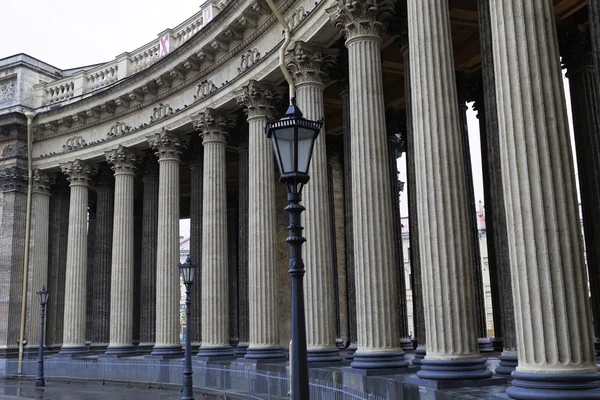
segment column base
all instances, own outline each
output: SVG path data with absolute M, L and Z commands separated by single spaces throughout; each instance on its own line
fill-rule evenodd
M 184 354 L 182 346 L 158 346 L 154 345 L 152 352 L 144 358 L 151 360 L 162 360 L 179 358 L 183 358 Z
M 479 348 L 480 353 L 490 353 L 495 351 L 493 346 L 492 343 L 489 338 L 478 338 L 478 342 Z
M 108 347 L 108 345 L 106 344 L 90 344 L 89 348 L 88 348 L 90 353 L 99 355 L 105 353 Z
M 503 339 L 500 337 L 494 337 L 492 340 L 492 345 L 496 353 L 497 352 L 503 352 L 504 348 L 503 343 Z
M 451 360 L 429 360 L 426 358 L 422 360 L 421 369 L 417 373 L 418 378 L 425 380 L 474 380 L 490 378 L 492 373 L 486 366 L 487 358 L 482 358 Z
M 365 353 L 360 351 L 356 351 L 351 366 L 354 369 L 389 369 L 404 368 L 408 367 L 408 363 L 404 357 L 404 352 L 400 351 L 392 352 L 375 352 Z
M 249 362 L 282 362 L 286 360 L 286 356 L 281 346 L 263 347 L 253 347 L 251 346 L 246 348 L 246 353 L 243 358 Z
M 129 346 L 111 346 L 109 345 L 105 353 L 100 355 L 99 354 L 99 358 L 104 359 L 112 359 L 128 357 L 132 357 L 137 355 L 136 349 L 133 345 Z
M 235 356 L 240 358 L 244 358 L 247 353 L 249 345 L 249 343 L 247 342 L 240 342 L 234 351 Z
M 517 368 L 518 362 L 518 357 L 515 355 L 501 355 L 499 358 L 500 362 L 499 366 L 496 367 L 495 372 L 497 374 L 506 376 L 510 379 L 512 379 L 511 373 Z
M 341 338 L 337 338 L 336 341 L 336 347 L 341 350 L 347 348 L 348 344 L 349 344 L 347 339 Z
M 600 399 L 600 373 L 596 372 L 580 374 L 529 374 L 516 371 L 512 373 L 513 378 L 512 385 L 506 390 L 506 394 L 510 399 L 525 400 L 548 400 L 553 399 L 569 400 Z
M 406 376 L 405 383 L 417 386 L 425 387 L 438 390 L 443 389 L 451 389 L 467 387 L 480 387 L 487 386 L 502 385 L 507 382 L 507 378 L 505 377 L 496 376 L 487 378 L 477 379 L 465 379 L 441 380 L 423 379 L 413 375 L 414 376 Z
M 345 354 L 344 358 L 348 360 L 352 360 L 354 359 L 354 355 L 357 349 L 357 344 L 355 343 L 350 343 L 350 344 L 346 350 L 346 354 Z
M 416 349 L 415 356 L 412 361 L 412 364 L 419 367 L 420 368 L 422 364 L 422 362 L 426 355 L 426 351 L 425 348 L 421 347 Z
M 90 355 L 87 346 L 63 346 L 60 350 L 53 358 L 70 358 L 81 357 Z
M 228 346 L 212 346 L 210 347 L 202 345 L 197 354 L 194 358 L 195 360 L 204 362 L 221 361 L 234 360 L 235 358 L 234 351 L 232 347 Z
M 413 342 L 410 338 L 406 337 L 407 338 L 401 338 L 400 340 L 400 344 L 402 348 L 403 351 L 414 350 L 413 343 Z
M 332 363 L 341 362 L 342 358 L 337 347 L 333 348 L 319 349 L 307 349 L 307 359 L 309 364 L 318 363 Z
M 136 349 L 136 353 L 139 355 L 150 355 L 154 347 L 154 345 L 149 343 L 140 343 L 137 347 Z

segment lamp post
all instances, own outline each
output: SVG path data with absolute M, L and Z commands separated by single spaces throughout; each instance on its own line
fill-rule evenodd
M 186 324 L 185 347 L 183 381 L 183 391 L 182 400 L 194 400 L 193 393 L 193 385 L 192 376 L 193 372 L 191 362 L 191 340 L 189 319 L 190 315 L 191 291 L 191 286 L 193 282 L 197 265 L 191 263 L 189 254 L 185 262 L 185 263 L 179 265 L 180 273 L 186 288 Z
M 42 289 L 37 292 L 40 302 L 40 340 L 38 356 L 38 367 L 37 374 L 35 382 L 35 386 L 40 387 L 45 386 L 44 375 L 44 356 L 43 352 L 44 344 L 44 327 L 45 307 L 47 303 L 48 296 L 48 292 L 46 288 L 42 286 Z
M 268 138 L 271 139 L 281 175 L 280 180 L 286 187 L 289 205 L 285 209 L 289 214 L 290 223 L 289 228 L 289 236 L 286 240 L 290 247 L 289 273 L 292 281 L 292 342 L 291 367 L 292 371 L 291 388 L 292 400 L 304 400 L 309 399 L 309 385 L 304 302 L 303 285 L 303 278 L 305 273 L 304 264 L 301 254 L 301 248 L 306 239 L 302 237 L 301 214 L 305 209 L 300 203 L 302 187 L 309 181 L 308 170 L 313 149 L 314 143 L 322 127 L 322 123 L 304 119 L 293 97 L 290 105 L 284 117 L 279 120 L 268 120 L 265 129 Z

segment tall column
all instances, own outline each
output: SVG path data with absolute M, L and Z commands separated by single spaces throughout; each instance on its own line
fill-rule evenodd
M 226 170 L 226 161 L 225 152 L 228 121 L 212 109 L 208 109 L 204 112 L 199 114 L 193 121 L 195 129 L 200 132 L 204 148 L 203 212 L 202 245 L 203 250 L 202 261 L 202 344 L 197 355 L 201 358 L 206 360 L 233 357 L 233 350 L 229 343 L 229 317 L 227 227 Z
M 134 184 L 136 155 L 121 145 L 117 148 L 106 152 L 106 160 L 113 168 L 115 179 L 112 259 L 110 314 L 110 339 L 108 348 L 104 355 L 111 357 L 123 357 L 135 355 L 135 350 L 133 346 L 133 321 L 134 235 Z
M 238 182 L 239 186 L 238 191 L 238 219 L 239 223 L 238 240 L 238 271 L 239 305 L 239 342 L 235 352 L 236 356 L 244 357 L 250 342 L 250 321 L 249 314 L 250 310 L 249 297 L 249 276 L 248 263 L 249 249 L 248 245 L 249 241 L 248 235 L 249 209 L 249 164 L 248 137 L 243 133 L 238 146 Z
M 477 339 L 472 253 L 469 213 L 475 212 L 468 207 L 463 142 L 458 109 L 448 3 L 435 0 L 409 0 L 408 7 L 412 118 L 416 179 L 414 183 L 419 204 L 418 216 L 424 311 L 427 341 L 427 352 L 417 376 L 423 379 L 446 380 L 477 379 L 490 377 L 491 373 L 486 367 L 486 359 L 480 357 Z
M 457 72 L 456 77 L 457 86 L 460 130 L 462 136 L 463 156 L 465 176 L 467 205 L 469 210 L 468 217 L 468 230 L 471 238 L 470 243 L 472 251 L 472 256 L 471 260 L 473 273 L 475 310 L 479 350 L 483 353 L 493 352 L 494 350 L 491 342 L 487 336 L 486 313 L 483 283 L 483 276 L 475 203 L 473 177 L 467 116 L 468 85 L 467 78 L 463 72 Z
M 133 272 L 133 319 L 132 332 L 133 338 L 132 343 L 135 347 L 138 354 L 144 354 L 144 348 L 141 353 L 139 349 L 141 333 L 141 312 L 142 264 L 141 265 L 142 258 L 143 224 L 143 203 L 141 198 L 134 198 L 134 207 L 133 228 L 134 232 L 133 251 L 134 255 Z
M 600 89 L 600 0 L 589 0 L 589 15 L 591 42 L 594 60 L 596 76 L 596 84 L 598 89 Z M 597 95 L 600 96 L 600 92 L 597 92 Z
M 404 269 L 404 261 L 402 237 L 402 228 L 400 208 L 400 182 L 398 176 L 398 172 L 397 159 L 402 155 L 403 139 L 400 135 L 400 128 L 401 124 L 399 111 L 388 110 L 387 133 L 388 155 L 388 167 L 390 183 L 390 200 L 392 209 L 394 254 L 395 266 L 397 273 L 396 280 L 398 303 L 398 319 L 400 343 L 404 351 L 413 349 L 412 342 L 408 336 L 408 320 L 406 296 L 406 289 Z
M 507 389 L 508 396 L 517 399 L 559 398 L 564 399 L 599 398 L 600 378 L 595 360 L 582 242 L 568 124 L 552 2 L 532 0 L 491 0 L 491 20 L 500 135 L 500 150 L 508 232 L 518 345 L 519 364 L 513 374 L 512 386 Z
M 181 142 L 177 136 L 164 129 L 147 137 L 150 146 L 155 150 L 159 165 L 157 246 L 156 267 L 156 303 L 155 344 L 150 357 L 155 358 L 175 358 L 182 357 L 183 353 L 179 338 L 180 324 L 179 316 L 180 284 L 178 267 L 179 261 L 179 245 L 180 189 L 179 174 Z
M 494 59 L 491 27 L 490 4 L 488 0 L 478 0 L 478 8 L 482 63 L 482 91 L 478 91 L 483 97 L 476 100 L 474 107 L 478 112 L 481 145 L 484 195 L 486 205 L 486 230 L 488 250 L 488 264 L 490 273 L 494 318 L 495 338 L 494 342 L 496 346 L 496 338 L 501 339 L 502 349 L 500 364 L 494 372 L 503 375 L 510 375 L 517 365 L 517 347 L 509 254 L 507 224 L 502 181 L 500 139 L 498 128 L 498 118 L 494 66 Z
M 578 174 L 582 208 L 586 256 L 592 303 L 592 319 L 596 351 L 600 351 L 600 270 L 598 266 L 600 262 L 600 204 L 598 200 L 600 196 L 600 116 L 598 83 L 595 74 L 589 31 L 583 31 L 577 26 L 571 26 L 570 30 L 562 32 L 561 39 L 561 52 L 563 63 L 566 67 L 569 80 L 576 150 L 577 150 Z
M 96 227 L 93 268 L 92 273 L 93 284 L 92 289 L 92 311 L 94 315 L 92 321 L 93 325 L 90 348 L 95 352 L 103 353 L 108 345 L 110 329 L 110 291 L 112 258 L 114 203 L 114 177 L 109 167 L 105 165 L 99 169 L 95 180 L 96 184 Z
M 74 161 L 61 164 L 61 171 L 67 175 L 70 185 L 70 200 L 67 255 L 65 285 L 65 300 L 63 338 L 63 345 L 58 355 L 68 357 L 86 354 L 88 350 L 85 344 L 87 260 L 87 222 L 88 200 L 88 184 L 92 170 L 87 164 L 78 159 Z
M 157 293 L 156 284 L 157 260 L 158 224 L 159 192 L 159 166 L 156 157 L 149 151 L 145 154 L 143 166 L 143 184 L 142 247 L 140 305 L 140 344 L 137 349 L 139 353 L 150 352 L 155 343 L 156 337 L 156 297 Z
M 266 117 L 273 117 L 275 102 L 282 98 L 271 85 L 251 81 L 237 93 L 238 104 L 244 107 L 249 125 L 248 144 L 248 204 L 247 208 L 248 224 L 248 267 L 248 294 L 250 333 L 250 342 L 245 358 L 251 360 L 281 360 L 284 356 L 283 349 L 280 345 L 278 313 L 278 293 L 276 277 L 275 245 L 276 241 L 275 226 L 276 211 L 275 200 L 275 182 L 274 157 L 271 143 L 265 135 Z
M 199 268 L 196 272 L 191 294 L 192 298 L 192 311 L 189 320 L 189 332 L 191 337 L 193 352 L 197 352 L 201 344 L 202 339 L 201 334 L 202 321 L 201 317 L 202 291 L 202 228 L 203 218 L 202 213 L 203 191 L 203 147 L 200 138 L 194 138 L 190 145 L 191 154 L 190 165 L 190 258 Z
M 96 237 L 96 221 L 97 209 L 95 199 L 93 198 L 94 192 L 90 186 L 90 198 L 88 204 L 88 213 L 87 256 L 87 271 L 86 306 L 86 345 L 91 345 L 93 333 L 93 322 L 94 318 L 93 309 L 93 290 L 94 282 L 93 278 L 94 268 L 94 261 Z
M 391 204 L 389 200 L 390 187 L 389 183 L 383 86 L 381 71 L 381 36 L 384 30 L 382 19 L 392 8 L 392 1 L 385 0 L 376 5 L 365 1 L 350 3 L 340 1 L 334 9 L 330 11 L 334 24 L 344 31 L 348 50 L 351 128 L 353 220 L 358 344 L 351 367 L 359 369 L 390 368 L 407 366 L 398 336 L 396 271 L 393 253 L 393 233 Z
M 38 297 L 36 293 L 43 287 L 48 287 L 48 266 L 49 254 L 48 250 L 49 238 L 50 185 L 50 177 L 38 169 L 33 170 L 33 182 L 32 209 L 35 216 L 33 220 L 31 235 L 31 256 L 30 260 L 31 280 L 30 286 L 32 295 L 31 296 L 28 314 L 29 318 L 29 330 L 27 336 L 27 345 L 31 348 L 35 348 L 39 347 L 40 339 L 39 325 L 40 321 L 40 305 Z
M 51 233 L 49 240 L 48 289 L 49 293 L 55 293 L 53 300 L 48 302 L 47 309 L 47 335 L 46 339 L 47 347 L 54 352 L 60 348 L 63 336 L 62 332 L 64 317 L 64 288 L 66 269 L 66 263 L 69 211 L 69 190 L 68 183 L 64 175 L 59 173 L 53 186 L 50 201 L 50 222 L 49 229 Z
M 238 203 L 237 192 L 238 186 L 237 182 L 230 182 L 227 186 L 227 231 L 228 275 L 229 311 L 229 342 L 231 346 L 236 347 L 239 342 L 239 335 L 238 312 L 239 308 L 238 285 L 238 236 L 238 222 L 239 222 L 237 210 Z
M 331 243 L 330 210 L 327 202 L 328 194 L 326 144 L 326 129 L 324 128 L 315 141 L 309 170 L 310 182 L 306 187 L 303 197 L 306 209 L 304 223 L 307 240 L 305 253 L 306 275 L 304 280 L 308 362 L 328 362 L 341 360 L 336 343 L 336 321 L 333 276 L 331 272 L 333 257 Z M 335 62 L 337 51 L 298 42 L 287 62 L 296 82 L 297 92 L 297 103 L 307 119 L 318 120 L 324 116 L 323 94 L 324 83 L 328 78 L 328 73 Z

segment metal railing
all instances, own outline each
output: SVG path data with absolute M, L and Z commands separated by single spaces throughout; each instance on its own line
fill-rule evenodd
M 134 385 L 147 384 L 149 388 L 161 388 L 165 386 L 182 386 L 183 362 L 176 361 L 147 362 L 143 360 L 122 360 L 118 362 L 91 360 L 65 360 L 47 359 L 45 363 L 45 377 L 47 381 L 60 380 L 68 383 L 77 381 L 98 382 L 104 384 L 108 382 L 126 383 L 128 388 Z M 194 365 L 194 387 L 197 392 L 238 399 L 281 400 L 289 398 L 289 377 L 287 373 L 262 371 L 240 364 L 233 364 L 227 365 Z M 310 378 L 310 399 L 315 400 L 384 400 L 384 398 L 360 391 L 334 382 Z M 37 360 L 24 360 L 22 375 L 17 374 L 17 360 L 4 360 L 4 371 L 0 370 L 0 377 L 34 379 L 37 371 Z

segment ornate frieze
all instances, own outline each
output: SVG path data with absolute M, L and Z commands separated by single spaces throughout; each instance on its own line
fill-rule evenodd
M 212 108 L 207 108 L 205 111 L 192 118 L 192 120 L 195 130 L 199 132 L 204 144 L 211 142 L 225 142 L 228 135 L 227 130 L 232 124 L 232 122 Z
M 245 52 L 241 57 L 240 62 L 240 67 L 238 67 L 238 73 L 244 72 L 261 60 L 261 54 L 255 47 L 254 49 L 250 49 Z
M 38 193 L 50 195 L 51 178 L 48 174 L 43 171 L 39 169 L 33 169 L 33 185 L 32 189 L 34 193 Z
M 214 84 L 212 80 L 206 80 L 204 81 L 198 85 L 194 99 L 195 100 L 203 99 L 205 97 L 218 90 L 217 86 L 215 85 Z
M 157 157 L 161 160 L 171 158 L 179 159 L 181 153 L 182 145 L 181 140 L 174 134 L 164 128 L 160 131 L 146 137 L 151 148 L 153 148 Z
M 113 171 L 117 174 L 133 174 L 136 167 L 136 163 L 138 162 L 138 158 L 136 154 L 130 150 L 120 145 L 117 149 L 106 151 L 105 154 L 107 162 L 112 166 Z
M 173 114 L 174 112 L 172 107 L 171 107 L 167 104 L 159 103 L 159 105 L 153 108 L 153 112 L 151 117 L 150 118 L 150 122 L 152 123 L 169 116 Z
M 0 157 L 2 159 L 19 157 L 22 158 L 27 158 L 27 145 L 19 143 L 13 143 L 6 145 L 3 149 L 2 154 Z
M 6 104 L 15 100 L 16 100 L 16 95 L 17 83 L 16 79 L 8 79 L 0 81 L 0 105 Z
M 343 32 L 348 40 L 358 36 L 381 36 L 385 29 L 384 22 L 391 16 L 394 9 L 394 2 L 391 0 L 339 0 L 337 5 L 327 10 L 333 24 Z
M 65 145 L 62 146 L 63 153 L 64 152 L 70 151 L 74 150 L 87 146 L 86 142 L 83 138 L 82 136 L 75 136 L 68 139 Z
M 70 162 L 60 163 L 61 170 L 67 177 L 71 185 L 88 185 L 91 176 L 94 171 L 88 164 L 78 159 Z
M 305 11 L 304 7 L 301 6 L 295 10 L 287 20 L 287 22 L 291 30 L 294 30 L 304 19 L 310 13 Z
M 129 132 L 133 130 L 132 127 L 123 122 L 116 122 L 116 123 L 112 125 L 108 133 L 107 134 L 108 137 L 117 137 Z
M 337 58 L 338 50 L 334 49 L 326 49 L 319 46 L 297 41 L 289 56 L 286 60 L 286 62 L 297 84 L 312 82 L 324 83 L 329 77 L 329 73 L 333 70 Z
M 28 173 L 26 169 L 16 166 L 12 166 L 0 171 L 0 188 L 2 192 L 16 191 L 25 192 L 27 191 L 27 181 Z
M 237 99 L 237 104 L 244 107 L 244 110 L 249 118 L 256 117 L 273 117 L 276 104 L 281 101 L 281 93 L 277 92 L 274 86 L 251 80 L 248 85 L 240 89 L 235 92 Z

